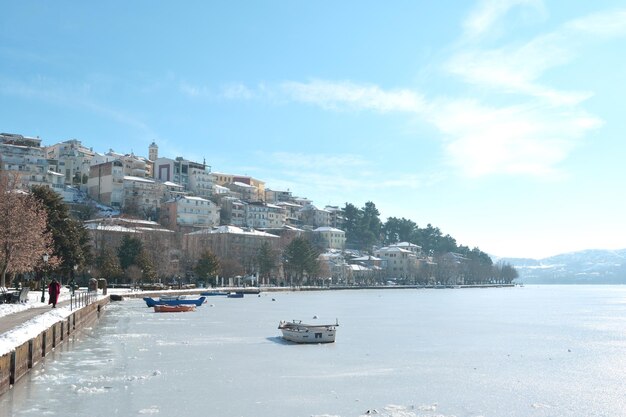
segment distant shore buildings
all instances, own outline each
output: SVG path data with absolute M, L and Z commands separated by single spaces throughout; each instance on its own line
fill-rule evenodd
M 124 234 L 132 234 L 147 239 L 163 239 L 167 247 L 159 261 L 164 269 L 173 274 L 187 271 L 203 250 L 209 249 L 219 256 L 238 258 L 246 272 L 250 272 L 254 256 L 265 241 L 278 250 L 296 236 L 307 235 L 322 252 L 320 261 L 328 278 L 337 282 L 370 283 L 381 279 L 412 280 L 423 279 L 433 261 L 421 251 L 421 247 L 405 242 L 371 250 L 369 254 L 346 250 L 346 234 L 343 228 L 342 209 L 336 206 L 317 207 L 310 199 L 296 196 L 289 190 L 278 190 L 267 186 L 265 181 L 250 176 L 213 171 L 208 163 L 188 160 L 181 156 L 170 158 L 160 156 L 158 145 L 153 142 L 148 147 L 148 157 L 110 150 L 102 155 L 75 138 L 43 147 L 41 138 L 0 132 L 0 171 L 18 175 L 23 189 L 38 184 L 54 189 L 69 205 L 90 207 L 94 213 L 85 224 L 92 236 L 96 250 L 106 245 L 117 245 Z M 462 277 L 454 279 L 455 283 L 462 283 Z M 450 263 L 463 261 L 451 258 Z

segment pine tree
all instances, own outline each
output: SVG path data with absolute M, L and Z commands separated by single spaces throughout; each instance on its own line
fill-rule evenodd
M 211 278 L 216 276 L 220 269 L 220 262 L 218 258 L 211 251 L 207 250 L 208 251 L 203 252 L 200 257 L 195 266 L 194 271 L 199 278 L 208 282 Z

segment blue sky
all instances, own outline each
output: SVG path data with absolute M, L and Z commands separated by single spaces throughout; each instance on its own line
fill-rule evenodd
M 318 206 L 375 203 L 385 220 L 389 216 L 410 218 L 421 227 L 431 223 L 464 244 L 497 256 L 542 257 L 575 250 L 626 248 L 625 138 L 626 6 L 622 1 L 581 2 L 526 0 L 480 1 L 405 1 L 131 2 L 6 2 L 0 17 L 0 131 L 42 137 L 44 145 L 75 138 L 102 153 L 111 149 L 147 156 L 148 145 L 155 140 L 162 156 L 204 160 L 216 171 L 251 175 L 265 181 L 270 188 L 291 190 L 294 194 L 311 198 Z

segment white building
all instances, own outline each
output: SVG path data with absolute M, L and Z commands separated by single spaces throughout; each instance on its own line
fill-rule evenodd
M 407 279 L 415 279 L 419 274 L 423 259 L 420 255 L 420 247 L 406 242 L 387 246 L 374 251 L 374 254 L 382 260 L 382 267 L 386 270 L 388 278 Z
M 294 203 L 288 202 L 280 202 L 275 204 L 284 209 L 286 217 L 285 222 L 290 225 L 297 226 L 301 224 L 300 217 L 300 211 L 302 206 Z
M 124 198 L 124 165 L 122 161 L 113 158 L 113 160 L 97 164 L 91 165 L 88 183 L 88 193 L 90 197 L 102 203 L 118 209 L 122 207 Z
M 192 162 L 181 157 L 175 159 L 165 158 L 157 158 L 154 164 L 154 178 L 163 182 L 170 181 L 182 185 L 185 190 L 197 196 L 207 198 L 211 196 L 213 184 L 210 167 L 203 163 Z
M 307 204 L 300 209 L 299 214 L 300 220 L 304 225 L 308 225 L 314 227 L 330 227 L 331 223 L 331 214 L 329 211 L 318 208 L 312 204 Z
M 123 198 L 122 209 L 128 212 L 155 219 L 163 196 L 163 188 L 160 183 L 156 183 L 154 180 L 144 177 L 124 176 L 123 181 Z
M 0 133 L 0 171 L 16 173 L 19 177 L 19 182 L 24 189 L 34 185 L 47 186 L 62 196 L 65 187 L 64 182 L 64 176 L 56 172 L 58 164 L 56 160 L 46 158 L 45 150 L 41 146 L 41 139 L 23 136 L 18 134 Z
M 254 202 L 246 204 L 246 226 L 256 228 L 265 229 L 282 227 L 285 223 L 285 210 L 281 207 L 276 205 L 259 202 Z
M 162 223 L 171 229 L 198 228 L 205 228 L 218 226 L 220 221 L 220 215 L 218 206 L 211 201 L 200 197 L 190 196 L 183 196 L 170 200 L 163 204 L 161 212 Z
M 143 157 L 134 155 L 133 153 L 129 154 L 121 154 L 111 150 L 105 154 L 95 153 L 91 161 L 91 166 L 102 164 L 114 161 L 120 161 L 124 175 L 145 178 L 152 178 L 152 165 L 150 161 Z
M 326 248 L 331 249 L 336 249 L 341 250 L 345 249 L 346 236 L 344 231 L 331 227 L 319 227 L 312 231 L 315 234 L 320 236 L 322 241 L 326 242 Z
M 81 141 L 73 139 L 45 147 L 45 151 L 48 159 L 53 159 L 58 161 L 57 166 L 57 172 L 61 173 L 64 177 L 64 181 L 66 185 L 84 185 L 85 190 L 87 187 L 87 182 L 89 175 L 91 162 L 95 154 L 92 149 L 82 145 Z

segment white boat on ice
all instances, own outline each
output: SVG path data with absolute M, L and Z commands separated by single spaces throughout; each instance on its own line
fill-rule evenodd
M 300 321 L 294 320 L 290 322 L 284 321 L 280 321 L 278 328 L 282 331 L 283 339 L 297 343 L 332 343 L 335 341 L 336 329 L 338 326 L 338 321 L 334 324 L 305 324 Z

